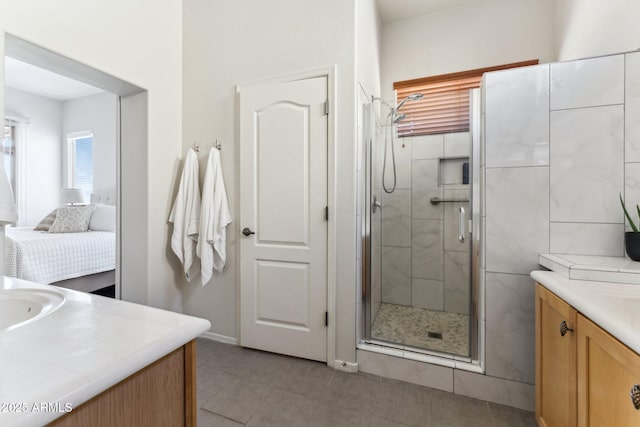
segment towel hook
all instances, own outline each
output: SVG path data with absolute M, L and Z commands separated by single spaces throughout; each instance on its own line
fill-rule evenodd
M 222 146 L 221 143 L 218 142 L 218 140 L 217 138 L 214 146 L 214 147 L 219 150 L 222 150 Z
M 200 150 L 200 148 L 194 140 L 192 147 L 192 148 L 197 154 Z

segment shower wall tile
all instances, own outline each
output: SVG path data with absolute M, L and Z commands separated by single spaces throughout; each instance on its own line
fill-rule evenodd
M 527 275 L 519 275 L 486 273 L 486 373 L 491 376 L 533 384 L 535 379 L 535 292 L 534 281 Z
M 618 256 L 624 256 L 624 240 L 623 233 L 624 227 L 623 223 L 615 224 L 573 223 L 560 223 L 552 222 L 550 225 L 550 253 L 585 255 Z
M 625 166 L 625 189 L 623 196 L 627 209 L 635 209 L 635 205 L 640 205 L 640 163 L 627 163 Z M 621 211 L 620 215 L 625 224 L 625 231 L 632 231 L 622 212 Z M 636 216 L 633 216 L 636 226 L 638 226 L 638 221 L 635 222 Z
M 445 251 L 444 254 L 444 311 L 465 314 L 469 314 L 470 292 L 470 254 L 465 252 Z
M 388 246 L 411 247 L 411 190 L 400 189 L 396 189 L 392 194 L 383 193 L 382 198 L 382 244 Z
M 552 144 L 550 177 L 551 191 L 551 220 L 562 222 L 579 222 L 614 223 L 620 221 L 620 204 L 617 195 L 623 191 L 624 179 L 622 166 L 624 162 L 623 106 L 607 106 L 572 110 L 556 111 L 551 113 L 551 140 Z
M 530 167 L 528 168 L 510 168 L 490 169 L 486 170 L 486 222 L 485 227 L 486 257 L 486 271 L 508 273 L 527 274 L 538 267 L 538 254 L 548 252 L 549 248 L 549 167 Z
M 471 141 L 471 136 L 469 132 L 457 132 L 455 133 L 450 133 L 444 134 L 444 157 L 470 157 Z
M 412 307 L 420 307 L 432 310 L 443 311 L 444 307 L 444 281 L 413 278 L 412 281 Z
M 359 370 L 363 372 L 388 378 L 394 379 L 449 392 L 453 392 L 453 373 L 454 369 L 406 359 L 402 359 L 393 356 L 362 350 L 357 350 L 357 357 Z
M 443 205 L 432 205 L 429 200 L 434 197 L 443 198 L 443 190 L 438 185 L 438 160 L 433 159 L 429 160 L 414 160 L 412 166 L 412 217 L 420 219 L 443 219 Z
M 411 305 L 411 248 L 400 248 L 383 246 L 382 251 L 382 302 L 403 305 Z
M 412 138 L 412 160 L 434 159 L 443 157 L 444 151 L 443 152 L 444 137 L 441 133 L 440 134 L 432 135 L 417 136 Z
M 486 401 L 493 402 L 529 411 L 534 411 L 535 407 L 535 387 L 529 384 L 497 378 L 490 376 L 457 369 L 454 372 L 454 393 Z
M 412 169 L 411 148 L 411 143 L 410 138 L 397 138 L 394 143 L 395 149 L 396 170 L 397 182 L 396 189 L 411 189 L 412 182 L 411 167 Z M 393 173 L 393 166 L 391 157 L 387 157 L 387 177 L 391 177 Z M 387 183 L 391 182 L 388 178 Z
M 411 255 L 412 259 L 411 264 L 411 277 L 416 278 L 443 280 L 443 243 L 442 220 L 427 220 L 413 219 L 412 224 L 412 244 Z
M 609 56 L 551 64 L 551 99 L 550 106 L 552 110 L 619 104 L 624 103 L 624 55 Z
M 549 159 L 549 65 L 539 65 L 489 73 L 485 74 L 486 82 L 486 110 L 485 115 L 486 167 L 504 167 L 548 165 Z
M 640 52 L 625 54 L 626 69 L 625 94 L 625 162 L 640 162 L 640 78 L 636 77 L 640 75 Z

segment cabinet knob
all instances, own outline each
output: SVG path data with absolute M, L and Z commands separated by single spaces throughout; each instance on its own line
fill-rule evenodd
M 630 393 L 630 397 L 633 404 L 636 410 L 640 410 L 640 385 L 636 384 L 631 388 Z
M 572 333 L 573 329 L 569 328 L 567 325 L 566 321 L 563 320 L 560 324 L 560 332 L 561 336 L 565 336 L 567 332 L 571 331 Z

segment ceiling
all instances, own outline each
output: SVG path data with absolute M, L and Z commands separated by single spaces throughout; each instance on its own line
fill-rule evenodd
M 102 93 L 102 90 L 89 85 L 23 62 L 10 57 L 5 57 L 5 85 L 12 88 L 17 89 L 59 101 L 65 101 Z
M 382 23 L 386 24 L 400 21 L 440 11 L 480 2 L 481 0 L 376 0 L 380 12 Z

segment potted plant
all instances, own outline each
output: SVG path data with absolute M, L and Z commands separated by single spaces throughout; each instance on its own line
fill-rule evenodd
M 620 200 L 625 216 L 631 227 L 633 231 L 625 232 L 625 246 L 627 255 L 634 261 L 640 261 L 640 232 L 638 228 L 632 219 L 627 210 L 621 194 L 620 195 Z M 640 219 L 640 206 L 636 205 L 637 211 Z

